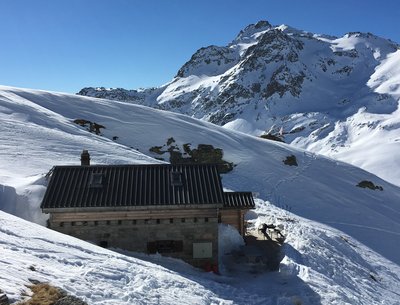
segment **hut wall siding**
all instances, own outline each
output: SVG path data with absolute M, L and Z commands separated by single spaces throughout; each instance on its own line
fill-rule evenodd
M 221 221 L 222 223 L 230 225 L 236 228 L 243 237 L 245 235 L 244 218 L 245 210 L 237 209 L 221 209 L 220 212 L 221 217 Z
M 108 247 L 125 249 L 129 251 L 148 252 L 148 242 L 163 241 L 182 241 L 182 251 L 160 254 L 182 259 L 195 266 L 200 267 L 204 267 L 211 264 L 218 265 L 218 218 L 215 210 L 199 211 L 194 210 L 188 211 L 174 211 L 178 213 L 162 213 L 162 211 L 157 211 L 157 213 L 107 213 L 65 213 L 52 213 L 49 223 L 50 228 L 60 232 L 66 234 L 101 245 L 107 243 Z M 199 242 L 212 242 L 212 257 L 205 259 L 193 259 L 193 244 Z

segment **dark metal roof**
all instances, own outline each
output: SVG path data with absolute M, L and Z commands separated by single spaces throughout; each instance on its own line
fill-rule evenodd
M 224 195 L 224 208 L 246 208 L 251 209 L 255 207 L 255 205 L 253 197 L 251 192 L 225 192 Z
M 154 165 L 105 165 L 83 166 L 55 166 L 48 187 L 41 205 L 41 209 L 68 209 L 91 208 L 114 208 L 169 205 L 189 205 L 224 204 L 224 195 L 220 178 L 216 165 L 182 165 L 156 164 Z

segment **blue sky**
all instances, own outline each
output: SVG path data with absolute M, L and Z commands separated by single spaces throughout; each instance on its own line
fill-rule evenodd
M 233 39 L 243 27 L 261 20 L 266 20 L 275 25 L 285 24 L 304 30 L 319 33 L 341 36 L 347 32 L 356 31 L 370 32 L 400 43 L 399 21 L 400 17 L 400 0 L 382 0 L 378 1 L 362 0 L 294 0 L 290 1 L 250 0 L 246 1 L 232 0 L 143 0 L 0 0 L 0 84 L 21 87 L 74 93 L 87 86 L 122 87 L 132 89 L 162 85 L 172 79 L 178 70 L 191 56 L 200 47 L 211 45 L 225 45 Z

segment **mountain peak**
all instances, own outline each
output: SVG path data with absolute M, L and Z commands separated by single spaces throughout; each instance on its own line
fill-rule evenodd
M 210 46 L 200 49 L 184 64 L 170 83 L 152 92 L 125 92 L 118 90 L 103 92 L 101 96 L 126 101 L 181 113 L 256 136 L 268 133 L 282 135 L 286 143 L 331 156 L 339 156 L 342 160 L 356 164 L 366 164 L 364 168 L 374 172 L 392 182 L 400 185 L 400 176 L 392 171 L 380 169 L 392 167 L 391 161 L 374 158 L 374 162 L 366 155 L 364 159 L 347 157 L 345 153 L 357 145 L 367 151 L 369 143 L 379 143 L 391 151 L 393 146 L 387 142 L 383 143 L 381 139 L 398 138 L 400 116 L 395 114 L 399 103 L 400 73 L 397 66 L 400 51 L 397 44 L 369 33 L 351 32 L 339 38 L 299 30 L 286 25 L 272 26 L 268 21 L 260 21 L 244 28 L 228 46 Z M 100 92 L 91 90 L 82 94 L 100 97 Z M 361 135 L 370 140 L 356 143 Z
M 233 41 L 232 44 L 235 44 L 241 42 L 249 42 L 254 39 L 253 35 L 260 32 L 268 30 L 272 28 L 272 25 L 267 21 L 261 20 L 255 24 L 251 24 L 246 27 L 242 30 L 241 30 L 237 36 Z

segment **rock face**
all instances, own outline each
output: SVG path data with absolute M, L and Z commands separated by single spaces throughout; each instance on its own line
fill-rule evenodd
M 266 21 L 261 21 L 256 24 L 247 26 L 227 47 L 210 46 L 199 49 L 179 70 L 175 78 L 164 87 L 141 90 L 135 90 L 96 88 L 84 88 L 77 94 L 126 101 L 185 114 L 221 125 L 243 119 L 251 124 L 250 133 L 257 135 L 272 128 L 279 129 L 283 127 L 287 134 L 285 142 L 291 142 L 299 136 L 307 136 L 329 123 L 328 129 L 332 132 L 335 121 L 348 117 L 362 107 L 381 112 L 389 113 L 397 108 L 397 103 L 392 97 L 375 93 L 366 84 L 375 69 L 387 55 L 397 50 L 399 46 L 392 42 L 367 33 L 352 32 L 341 38 L 323 36 L 297 30 L 284 25 L 274 27 Z M 302 133 L 291 134 L 292 129 L 302 127 Z M 237 124 L 231 128 L 241 129 Z
M 172 164 L 216 164 L 218 167 L 218 171 L 222 174 L 230 172 L 234 168 L 234 164 L 223 159 L 223 150 L 220 148 L 215 148 L 211 145 L 207 144 L 198 144 L 197 148 L 192 149 L 190 143 L 183 143 L 182 148 L 176 144 L 174 138 L 172 137 L 168 139 L 167 138 L 167 142 L 161 146 L 154 146 L 149 148 L 149 152 L 156 158 L 162 160 L 167 160 L 163 157 L 157 157 L 160 156 L 169 155 L 169 162 Z
M 0 305 L 9 305 L 10 303 L 8 298 L 6 294 L 5 295 L 1 289 L 0 290 Z
M 87 305 L 87 303 L 83 301 L 76 297 L 69 295 L 70 296 L 66 296 L 58 300 L 53 304 L 55 305 Z
M 332 155 L 337 154 L 353 145 L 348 141 L 363 133 L 370 134 L 372 129 L 386 128 L 381 116 L 393 113 L 397 108 L 400 95 L 400 81 L 393 83 L 388 76 L 388 59 L 392 58 L 392 67 L 400 56 L 400 47 L 396 43 L 369 33 L 351 32 L 340 38 L 301 31 L 285 25 L 273 26 L 266 21 L 261 21 L 244 28 L 228 46 L 210 46 L 199 49 L 179 70 L 173 80 L 165 86 L 140 91 L 119 89 L 91 88 L 84 88 L 78 94 L 126 101 L 181 113 L 253 135 L 269 134 L 275 136 L 279 135 L 284 142 L 321 153 Z M 400 125 L 400 117 L 395 123 L 391 122 L 389 126 Z

